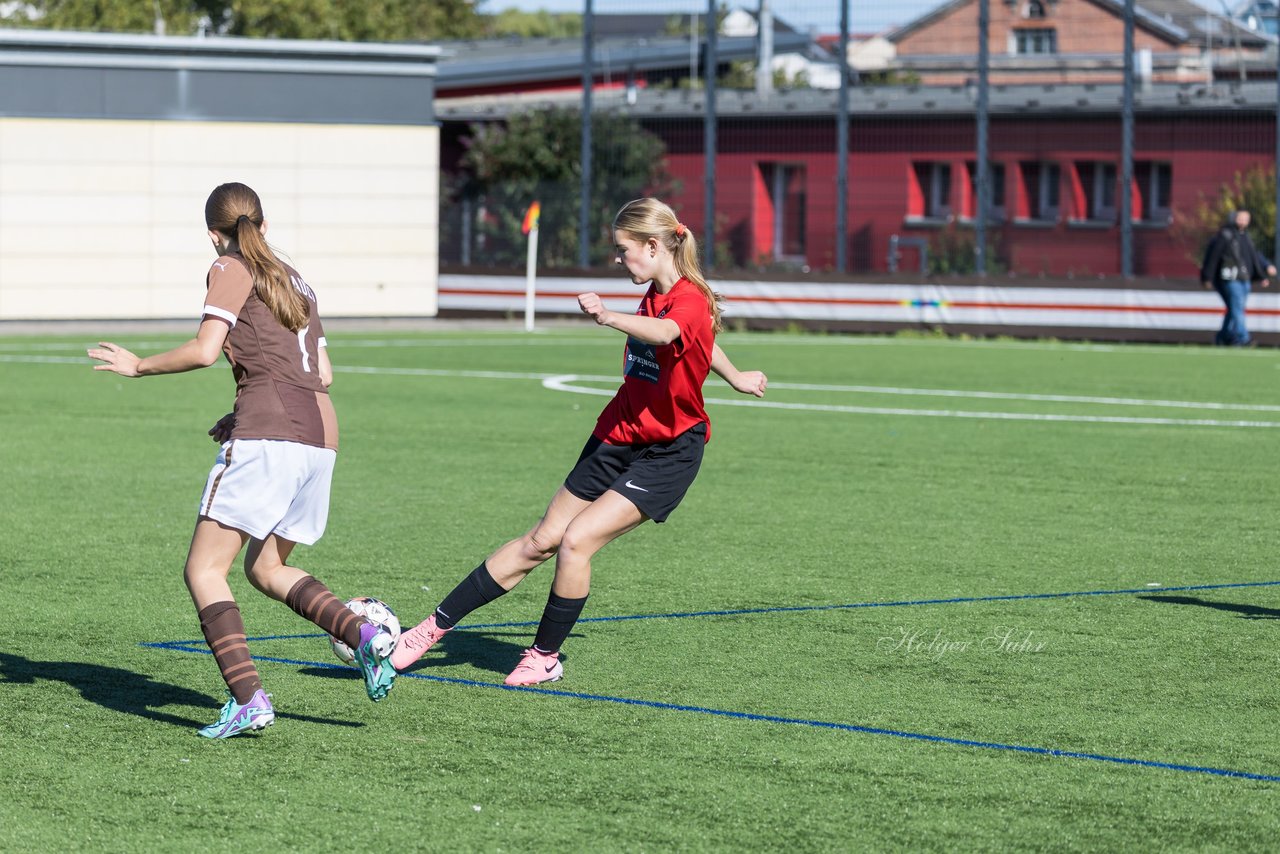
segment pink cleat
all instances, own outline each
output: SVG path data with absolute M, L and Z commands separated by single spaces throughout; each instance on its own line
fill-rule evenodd
M 525 649 L 522 660 L 505 680 L 505 684 L 509 686 L 533 685 L 545 682 L 559 681 L 563 676 L 563 667 L 558 657 L 559 653 L 544 654 L 533 648 Z
M 425 620 L 410 630 L 401 634 L 395 649 L 390 657 L 392 667 L 397 671 L 402 671 L 421 657 L 450 630 L 437 628 L 434 613 Z

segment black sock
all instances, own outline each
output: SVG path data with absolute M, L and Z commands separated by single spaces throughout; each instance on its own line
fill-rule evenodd
M 535 637 L 534 648 L 543 653 L 549 654 L 558 652 L 581 614 L 588 597 L 574 598 L 563 598 L 551 591 Z
M 450 629 L 471 612 L 498 598 L 507 592 L 493 578 L 488 570 L 486 561 L 482 563 L 450 592 L 435 610 L 436 624 L 441 629 Z

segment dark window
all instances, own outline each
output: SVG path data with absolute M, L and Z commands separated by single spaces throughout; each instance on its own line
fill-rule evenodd
M 1005 187 L 1005 164 L 991 162 L 989 166 L 988 173 L 991 185 L 989 220 L 1003 221 L 1006 216 Z M 969 173 L 971 198 L 968 208 L 972 213 L 973 218 L 977 218 L 979 212 L 978 195 L 979 190 L 978 183 L 977 164 L 973 162 L 968 162 L 967 167 Z
M 1039 221 L 1057 221 L 1059 214 L 1060 200 L 1060 167 L 1054 163 L 1033 161 L 1020 164 L 1026 198 L 1026 208 L 1028 218 Z
M 1135 166 L 1135 179 L 1142 205 L 1141 216 L 1142 221 L 1154 223 L 1168 223 L 1171 211 L 1172 172 L 1170 163 L 1164 162 L 1137 162 Z
M 951 214 L 950 194 L 951 190 L 951 169 L 950 164 L 938 162 L 919 162 L 912 165 L 923 202 L 923 209 L 914 213 L 933 219 L 947 219 Z
M 1083 218 L 1093 221 L 1112 221 L 1116 220 L 1117 202 L 1117 169 L 1115 164 L 1104 162 L 1083 162 L 1075 164 L 1085 198 L 1085 208 Z
M 772 163 L 761 165 L 773 207 L 773 229 L 772 254 L 776 260 L 804 261 L 806 256 L 806 213 L 807 207 L 806 168 L 802 165 Z

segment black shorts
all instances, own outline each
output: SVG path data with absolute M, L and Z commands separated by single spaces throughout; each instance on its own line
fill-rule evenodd
M 705 423 L 699 423 L 670 442 L 645 445 L 610 445 L 593 436 L 588 440 L 574 468 L 565 480 L 565 488 L 572 494 L 585 501 L 594 501 L 610 489 L 630 500 L 641 512 L 658 523 L 662 523 L 681 501 L 697 475 L 705 448 L 707 427 Z

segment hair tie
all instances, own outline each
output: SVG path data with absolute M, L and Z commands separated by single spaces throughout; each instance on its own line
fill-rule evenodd
M 243 215 L 238 216 L 236 222 L 237 228 L 241 220 L 247 220 L 252 224 L 251 218 L 247 215 Z
M 677 238 L 682 239 L 684 238 L 686 231 L 684 224 L 680 222 L 677 222 L 674 232 Z

